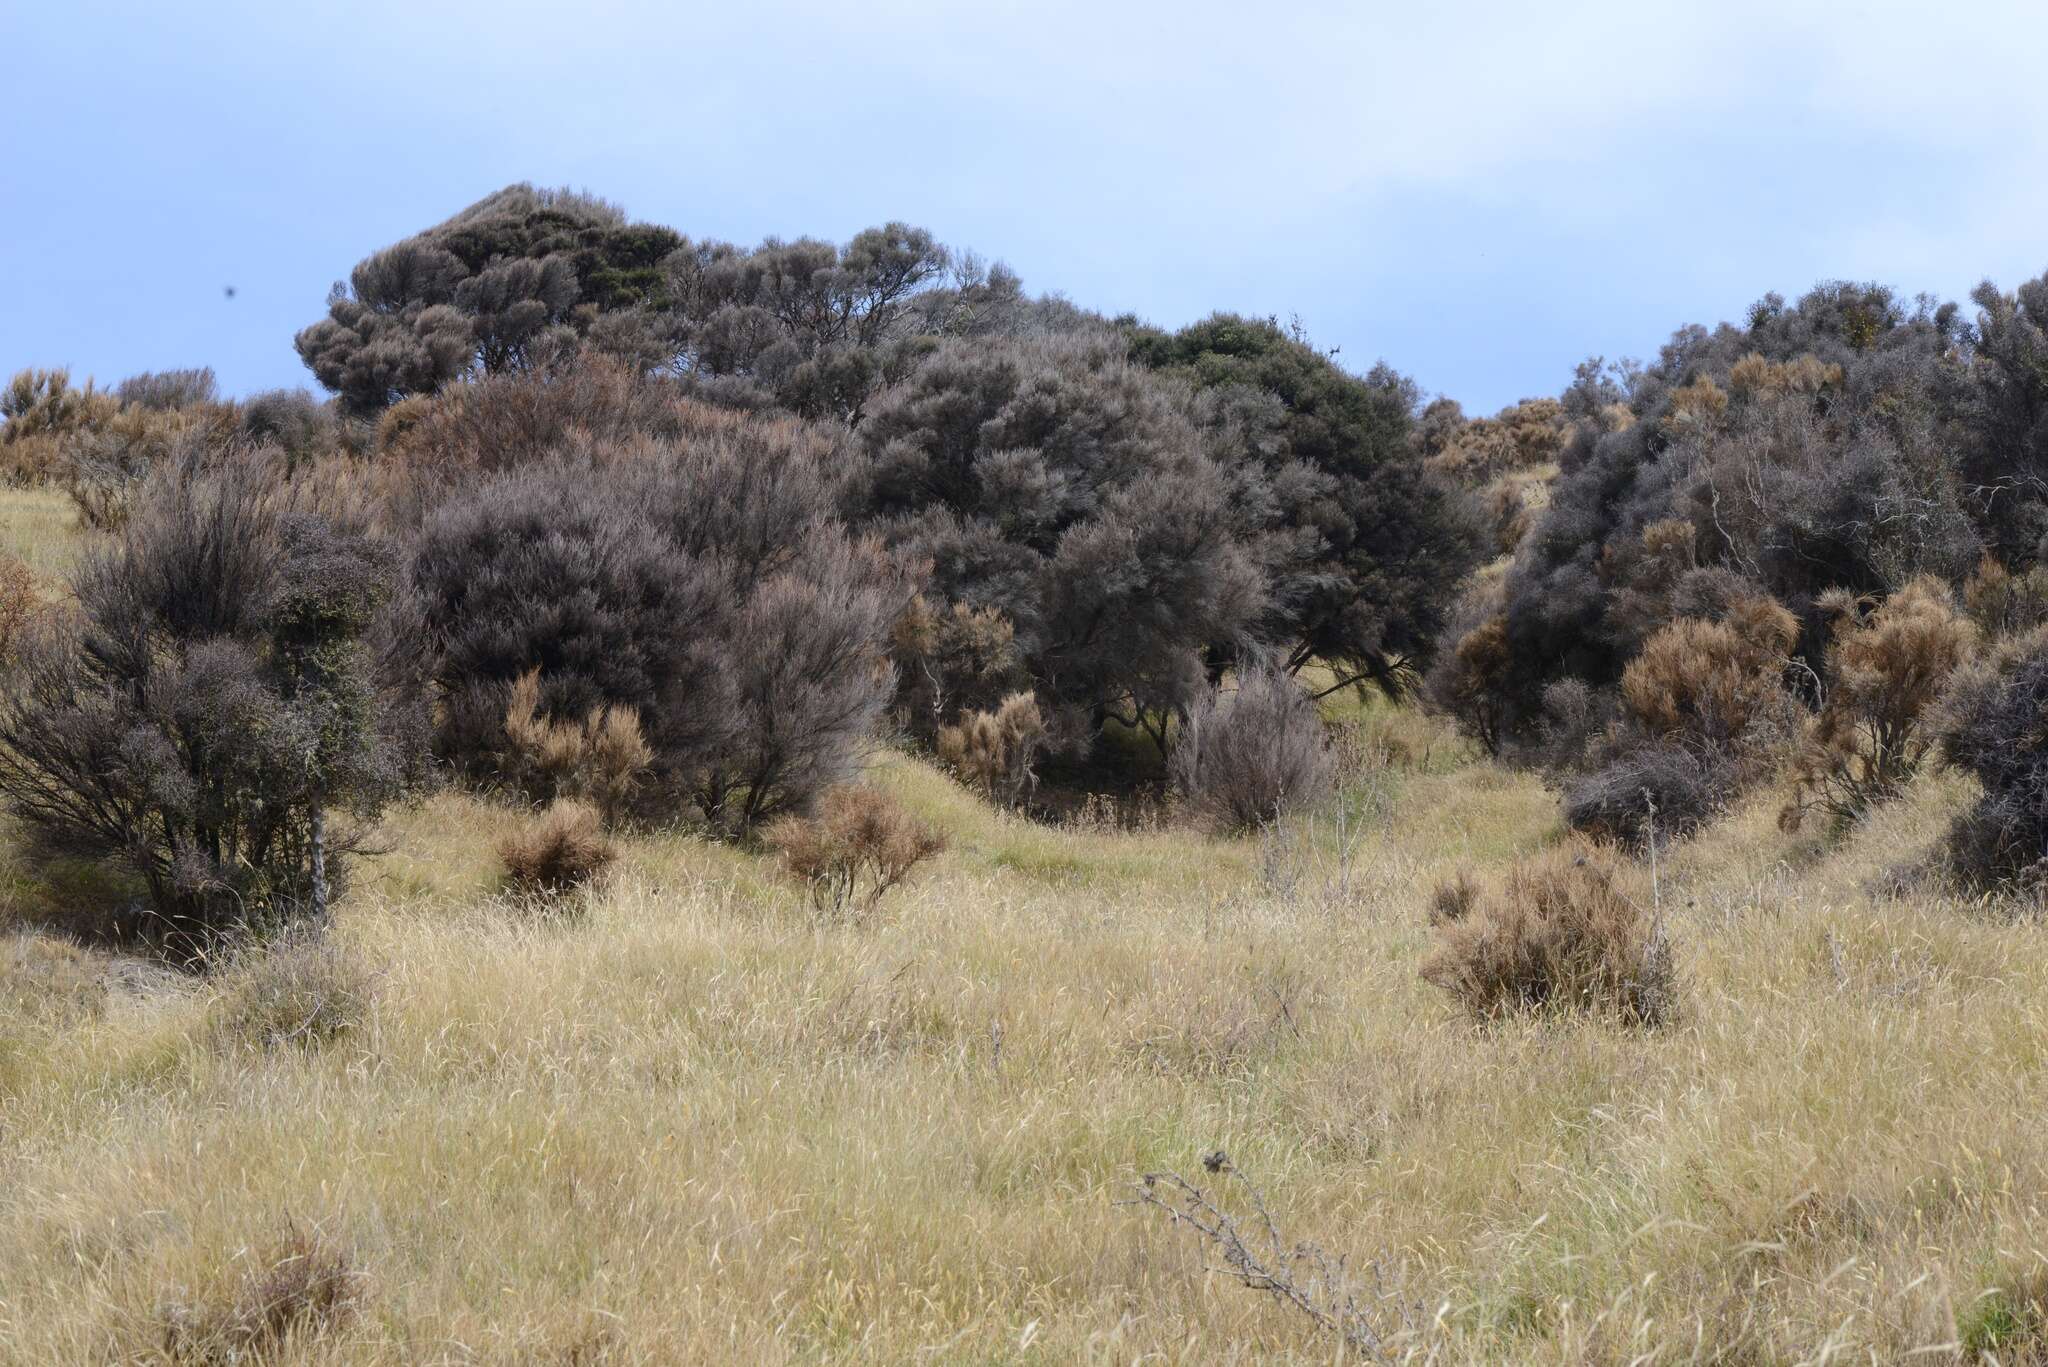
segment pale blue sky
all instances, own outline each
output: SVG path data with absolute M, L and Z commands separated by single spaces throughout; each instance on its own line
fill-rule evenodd
M 1361 368 L 1380 357 L 1478 411 L 1560 387 L 1585 354 L 1650 354 L 1677 324 L 1734 317 L 1767 289 L 1795 295 L 1822 277 L 1868 278 L 1957 298 L 1986 275 L 2008 286 L 2048 268 L 2048 83 L 2037 78 L 2048 4 L 1998 3 L 1375 3 L 909 3 L 468 3 L 464 0 L 132 4 L 0 0 L 0 371 L 59 362 L 108 382 L 142 369 L 211 363 L 230 393 L 310 382 L 290 343 L 357 259 L 513 180 L 588 188 L 695 237 L 845 236 L 895 217 L 1013 265 L 1029 287 L 1174 326 L 1218 309 L 1300 316 L 1315 337 Z

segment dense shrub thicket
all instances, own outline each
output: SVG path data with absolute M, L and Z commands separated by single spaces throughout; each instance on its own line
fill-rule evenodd
M 741 831 L 793 807 L 845 776 L 892 695 L 888 634 L 909 595 L 905 579 L 876 546 L 854 539 L 832 518 L 841 448 L 813 429 L 786 422 L 742 424 L 682 441 L 566 457 L 511 470 L 440 503 L 421 528 L 408 572 L 441 705 L 436 752 L 462 772 L 484 779 L 517 779 L 537 769 L 508 748 L 507 709 L 522 678 L 537 692 L 525 720 L 606 725 L 606 710 L 629 711 L 649 756 L 634 801 L 667 812 L 686 803 L 722 830 Z

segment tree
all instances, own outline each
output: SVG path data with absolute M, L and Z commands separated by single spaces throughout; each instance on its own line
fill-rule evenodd
M 1014 633 L 1014 647 L 1043 704 L 1146 728 L 1164 748 L 1164 719 L 1188 706 L 1204 689 L 1212 651 L 1237 651 L 1251 641 L 1271 588 L 1247 540 L 1245 512 L 1229 475 L 1208 453 L 1185 390 L 1130 363 L 1117 336 L 1095 332 L 1042 339 L 942 345 L 905 380 L 881 396 L 855 432 L 864 460 L 848 494 L 853 518 L 932 567 L 928 591 L 938 611 L 998 612 Z
M 495 193 L 435 227 L 371 255 L 329 293 L 328 316 L 299 333 L 295 344 L 308 369 L 357 416 L 372 415 L 407 395 L 429 393 L 460 377 L 524 369 L 588 333 L 602 313 L 666 306 L 668 282 L 661 266 L 685 241 L 671 230 L 628 222 L 620 208 L 590 196 L 521 184 Z
M 344 520 L 322 513 L 308 488 L 286 482 L 269 457 L 232 451 L 186 458 L 157 474 L 119 540 L 90 556 L 73 581 L 79 607 L 33 635 L 0 691 L 0 799 L 29 832 L 35 853 L 109 860 L 138 874 L 156 916 L 154 937 L 174 955 L 199 959 L 221 938 L 324 913 L 331 886 L 359 845 L 352 831 L 330 832 L 331 811 L 367 822 L 403 785 L 412 770 L 408 743 L 411 699 L 393 653 L 379 657 L 380 620 L 388 602 L 384 555 Z
M 1220 401 L 1210 408 L 1210 428 L 1224 432 L 1234 460 L 1263 471 L 1262 550 L 1276 584 L 1272 617 L 1263 625 L 1290 673 L 1320 659 L 1338 670 L 1339 686 L 1359 681 L 1400 688 L 1428 664 L 1464 576 L 1479 561 L 1484 541 L 1477 522 L 1455 491 L 1426 474 L 1411 435 L 1419 397 L 1413 383 L 1381 364 L 1362 377 L 1350 374 L 1275 322 L 1220 314 L 1171 335 L 1140 326 L 1128 329 L 1131 355 L 1143 365 L 1183 376 Z

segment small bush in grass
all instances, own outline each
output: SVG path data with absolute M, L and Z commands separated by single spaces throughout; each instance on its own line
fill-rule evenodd
M 813 815 L 784 817 L 766 828 L 766 842 L 779 851 L 789 872 L 808 883 L 814 903 L 822 910 L 861 915 L 871 910 L 887 892 L 900 883 L 916 865 L 944 850 L 946 841 L 939 832 L 910 814 L 884 792 L 861 785 L 838 785 L 825 790 Z
M 1835 621 L 1826 655 L 1824 704 L 1809 725 L 1794 767 L 1795 793 L 1781 814 L 1781 825 L 1796 830 L 1807 811 L 1819 810 L 1842 821 L 1895 794 L 1917 771 L 1935 737 L 1925 722 L 1944 686 L 1973 648 L 1976 630 L 1956 609 L 1946 584 L 1924 577 L 1911 582 L 1879 606 L 1840 591 L 1822 597 L 1821 606 Z
M 1437 909 L 1465 907 L 1456 917 L 1437 916 L 1436 943 L 1420 970 L 1424 980 L 1452 994 L 1477 1017 L 1488 1019 L 1541 1010 L 1590 1012 L 1651 1026 L 1667 1021 L 1673 1009 L 1673 971 L 1668 943 L 1655 919 L 1638 872 L 1595 845 L 1580 842 L 1531 858 L 1512 870 L 1502 888 L 1493 896 L 1477 896 L 1462 888 L 1438 893 Z
M 588 803 L 572 799 L 558 799 L 519 831 L 500 842 L 498 850 L 510 883 L 519 891 L 552 897 L 571 892 L 602 873 L 616 859 L 616 850 L 605 837 L 601 813 Z
M 1247 830 L 1322 799 L 1330 792 L 1336 768 L 1331 743 L 1316 706 L 1303 689 L 1283 672 L 1255 665 L 1239 673 L 1234 691 L 1214 690 L 1192 707 L 1170 763 L 1175 786 L 1195 811 L 1222 830 Z
M 607 822 L 615 822 L 626 812 L 653 759 L 633 707 L 615 704 L 592 709 L 581 722 L 552 720 L 539 714 L 541 695 L 539 670 L 530 670 L 513 683 L 506 713 L 506 776 L 531 799 L 545 802 L 560 797 L 577 797 L 593 803 Z
M 0 662 L 12 658 L 16 646 L 33 623 L 46 609 L 32 572 L 24 561 L 12 556 L 0 556 Z
M 940 728 L 936 740 L 937 754 L 958 776 L 992 800 L 1013 808 L 1028 799 L 1037 782 L 1034 765 L 1045 744 L 1048 729 L 1034 694 L 1025 691 L 1007 696 L 994 711 L 968 711 L 956 723 Z
M 1738 782 L 1733 762 L 1713 751 L 1669 743 L 1655 743 L 1632 747 L 1608 763 L 1571 783 L 1564 792 L 1563 811 L 1567 826 L 1583 835 L 1642 851 L 1652 842 L 1680 838 L 1699 828 L 1720 811 Z
M 173 1302 L 162 1311 L 164 1356 L 177 1364 L 235 1364 L 273 1361 L 290 1348 L 307 1349 L 312 1339 L 340 1328 L 355 1314 L 366 1291 L 366 1280 L 349 1254 L 316 1229 L 292 1223 L 276 1241 L 254 1254 L 240 1277 L 224 1277 L 192 1299 Z
M 286 1045 L 320 1046 L 356 1028 L 368 1017 L 374 988 L 370 973 L 323 935 L 299 932 L 281 938 L 275 945 L 242 957 L 223 981 L 210 1018 L 214 1037 L 224 1045 L 244 1044 L 270 1048 Z

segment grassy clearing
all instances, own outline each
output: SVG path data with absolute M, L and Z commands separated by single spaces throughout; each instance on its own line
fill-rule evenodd
M 822 920 L 767 859 L 671 833 L 624 840 L 619 870 L 573 914 L 540 916 L 499 894 L 493 847 L 516 818 L 474 798 L 440 794 L 393 821 L 392 848 L 338 914 L 331 963 L 265 985 L 260 964 L 199 984 L 17 930 L 0 944 L 0 1361 L 155 1361 L 241 1343 L 276 1361 L 1245 1361 L 1333 1356 L 1302 1318 L 1203 1270 L 1198 1250 L 1151 1214 L 1116 1204 L 1144 1169 L 1200 1174 L 1200 1155 L 1221 1146 L 1257 1181 L 1290 1235 L 1381 1266 L 1419 1312 L 1412 1352 L 1445 1361 L 1882 1361 L 2040 1348 L 2048 975 L 2041 928 L 1973 906 L 1872 899 L 1875 875 L 1929 846 L 1967 791 L 1933 778 L 1836 844 L 1779 833 L 1770 798 L 1734 814 L 1659 867 L 1662 901 L 1679 953 L 1681 1018 L 1658 1033 L 1569 1020 L 1475 1027 L 1417 977 L 1429 890 L 1455 868 L 1494 870 L 1559 838 L 1554 801 L 1530 778 L 1489 767 L 1411 712 L 1332 698 L 1402 763 L 1357 775 L 1335 810 L 1241 842 L 1167 831 L 1059 831 L 1002 816 L 923 763 L 884 753 L 872 778 L 948 835 L 951 847 L 859 927 Z M 320 1030 L 277 1029 L 278 1007 L 332 981 L 349 994 Z

